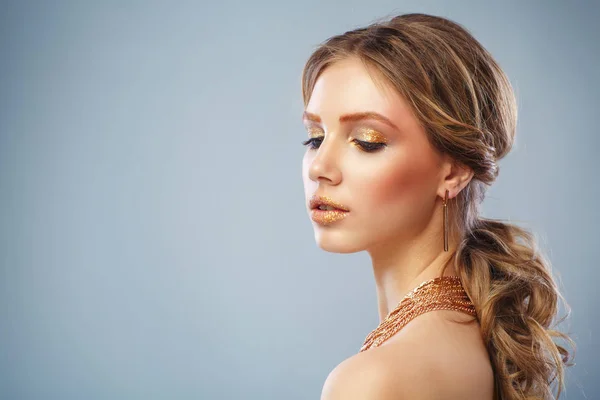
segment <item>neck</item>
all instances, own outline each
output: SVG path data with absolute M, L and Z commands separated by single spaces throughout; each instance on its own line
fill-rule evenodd
M 394 244 L 386 247 L 380 246 L 376 249 L 368 250 L 372 260 L 377 293 L 380 322 L 395 308 L 406 294 L 423 282 L 440 276 L 445 265 L 449 264 L 443 275 L 448 276 L 456 274 L 452 261 L 456 247 L 451 241 L 447 252 L 443 250 L 443 246 L 440 242 L 439 235 L 434 235 L 427 239 L 419 240 L 403 245 Z

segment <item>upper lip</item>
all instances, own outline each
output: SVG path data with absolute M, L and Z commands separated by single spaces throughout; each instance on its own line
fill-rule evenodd
M 314 195 L 310 200 L 310 207 L 311 209 L 315 209 L 322 205 L 327 205 L 340 210 L 345 211 L 349 211 L 345 206 L 341 204 L 326 196 L 320 196 Z

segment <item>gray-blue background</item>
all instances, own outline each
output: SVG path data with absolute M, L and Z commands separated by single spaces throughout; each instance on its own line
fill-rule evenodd
M 339 362 L 357 352 L 365 337 L 378 323 L 374 283 L 367 254 L 329 254 L 317 249 L 305 210 L 301 176 L 304 133 L 301 123 L 300 73 L 307 56 L 320 41 L 392 13 L 423 12 L 447 16 L 466 26 L 498 58 L 517 90 L 520 116 L 518 138 L 513 152 L 501 162 L 501 173 L 484 204 L 484 216 L 509 219 L 535 230 L 551 260 L 573 312 L 569 330 L 579 345 L 577 366 L 568 371 L 567 399 L 600 398 L 597 364 L 600 354 L 598 344 L 600 192 L 597 121 L 599 105 L 599 6 L 590 2 L 514 2 L 331 1 L 287 2 L 58 2 L 2 2 L 0 17 L 0 398 L 10 399 L 318 399 L 326 375 Z

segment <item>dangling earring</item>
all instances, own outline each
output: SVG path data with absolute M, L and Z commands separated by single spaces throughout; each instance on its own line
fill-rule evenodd
M 448 215 L 447 200 L 449 191 L 447 190 L 446 189 L 445 196 L 443 202 L 443 220 L 444 242 L 444 251 L 448 252 L 448 223 L 447 218 L 448 220 Z

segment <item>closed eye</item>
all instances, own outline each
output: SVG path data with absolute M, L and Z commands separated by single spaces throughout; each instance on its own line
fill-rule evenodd
M 374 152 L 386 146 L 386 143 L 379 143 L 367 142 L 356 139 L 353 139 L 353 143 L 359 147 L 362 150 L 366 152 Z M 302 144 L 308 147 L 313 150 L 318 149 L 322 143 L 323 139 L 323 135 L 318 137 L 314 137 L 302 142 Z
M 319 136 L 321 137 L 314 137 L 302 142 L 302 144 L 309 147 L 309 149 L 318 149 L 320 146 L 323 140 L 323 136 Z
M 374 152 L 386 146 L 386 143 L 367 142 L 356 139 L 352 141 L 357 144 L 363 151 L 370 152 Z

